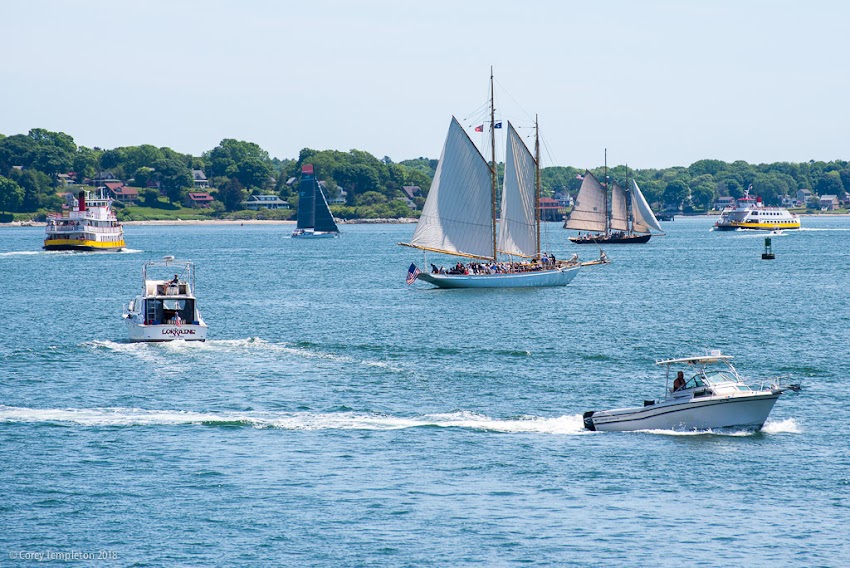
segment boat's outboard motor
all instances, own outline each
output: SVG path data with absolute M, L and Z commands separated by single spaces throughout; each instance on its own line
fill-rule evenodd
M 592 417 L 595 411 L 588 411 L 583 414 L 583 419 L 585 428 L 592 431 L 596 430 L 595 426 L 592 420 Z

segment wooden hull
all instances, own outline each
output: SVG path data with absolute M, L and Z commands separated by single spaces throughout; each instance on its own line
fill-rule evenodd
M 619 237 L 603 237 L 591 239 L 580 237 L 569 237 L 570 241 L 576 244 L 595 244 L 599 245 L 608 244 L 636 244 L 645 243 L 649 241 L 652 235 L 650 233 L 645 235 L 635 235 Z
M 578 273 L 580 266 L 575 266 L 556 269 L 528 272 L 501 274 L 484 274 L 474 275 L 427 273 L 423 272 L 418 275 L 418 279 L 429 283 L 441 288 L 512 288 L 535 287 L 549 287 L 566 286 Z

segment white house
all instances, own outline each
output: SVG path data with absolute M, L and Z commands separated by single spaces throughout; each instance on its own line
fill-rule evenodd
M 289 202 L 282 200 L 276 195 L 252 195 L 245 201 L 241 202 L 242 207 L 245 209 L 255 210 L 264 209 L 289 209 Z

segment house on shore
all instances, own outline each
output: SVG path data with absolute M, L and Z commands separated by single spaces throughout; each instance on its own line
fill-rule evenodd
M 824 195 L 820 197 L 819 202 L 820 209 L 823 211 L 833 211 L 839 208 L 840 204 L 838 199 L 836 195 Z
M 721 211 L 728 207 L 729 208 L 734 208 L 736 205 L 736 201 L 734 197 L 728 196 L 721 196 L 716 199 L 714 205 L 715 210 Z
M 137 202 L 139 198 L 138 188 L 124 186 L 122 182 L 118 181 L 116 182 L 107 182 L 103 184 L 107 189 L 111 197 L 115 200 L 125 204 L 132 204 Z
M 188 192 L 184 201 L 184 205 L 187 207 L 198 208 L 209 208 L 214 200 L 214 198 L 207 192 Z
M 196 169 L 192 169 L 193 183 L 193 187 L 196 189 L 202 189 L 209 188 L 209 182 L 203 171 Z
M 281 200 L 279 196 L 272 194 L 274 195 L 252 195 L 245 201 L 241 202 L 242 208 L 256 211 L 262 209 L 289 209 L 289 204 L 287 201 Z

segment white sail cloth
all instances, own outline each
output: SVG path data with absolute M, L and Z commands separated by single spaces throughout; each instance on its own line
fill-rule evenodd
M 606 190 L 590 172 L 586 171 L 572 211 L 563 228 L 567 229 L 584 230 L 602 232 L 606 232 Z
M 613 231 L 628 231 L 628 221 L 627 198 L 625 190 L 615 182 L 613 182 L 611 195 L 612 203 L 611 210 L 610 229 Z
M 457 120 L 453 116 L 442 153 L 429 192 L 410 245 L 428 250 L 489 258 L 493 257 L 493 232 L 491 170 L 489 166 Z
M 633 222 L 633 231 L 637 233 L 649 233 L 651 228 L 663 233 L 663 230 L 634 179 L 633 182 L 633 189 L 631 195 Z
M 508 121 L 504 180 L 498 238 L 498 249 L 500 253 L 529 257 L 538 256 L 537 236 L 537 221 L 535 207 L 535 180 L 536 164 L 533 157 L 512 125 Z

